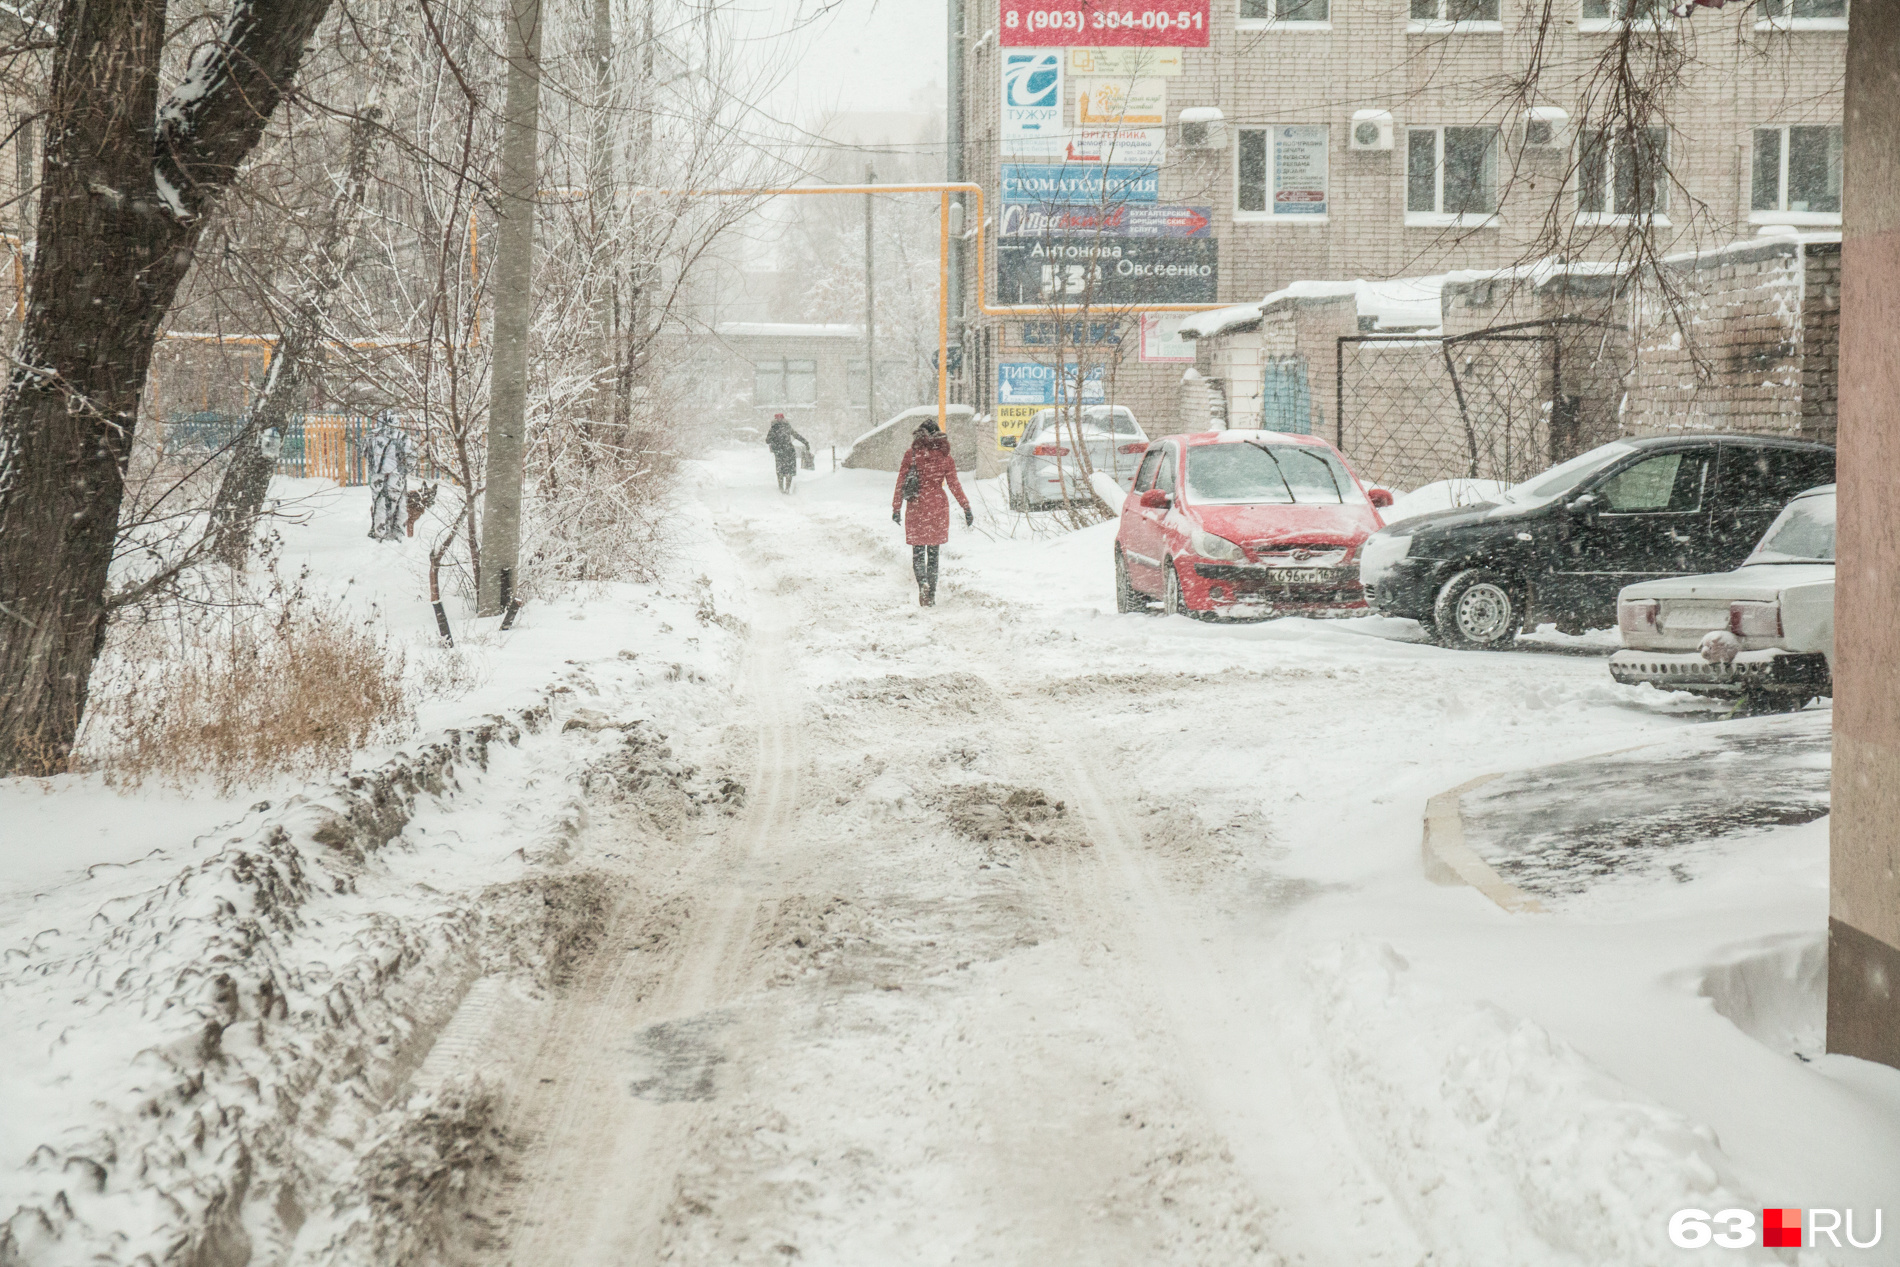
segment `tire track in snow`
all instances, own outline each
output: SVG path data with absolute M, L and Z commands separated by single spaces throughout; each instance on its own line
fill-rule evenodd
M 754 614 L 746 655 L 746 696 L 756 719 L 759 753 L 746 809 L 706 853 L 706 862 L 683 877 L 678 891 L 706 893 L 709 899 L 691 912 L 681 944 L 658 964 L 641 963 L 631 940 L 640 932 L 637 898 L 623 905 L 585 983 L 562 1000 L 527 1083 L 530 1092 L 515 1122 L 536 1140 L 515 1191 L 507 1238 L 509 1261 L 523 1267 L 571 1263 L 640 1263 L 656 1257 L 680 1162 L 700 1114 L 696 1080 L 711 1076 L 710 1054 L 691 1050 L 709 1015 L 737 992 L 758 895 L 749 875 L 757 853 L 784 834 L 796 813 L 798 745 L 786 683 L 783 619 L 767 599 Z M 657 1082 L 641 1091 L 637 1050 L 642 1041 L 661 1064 Z

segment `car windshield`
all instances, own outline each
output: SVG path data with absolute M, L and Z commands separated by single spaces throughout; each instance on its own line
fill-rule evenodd
M 1836 498 L 1830 493 L 1797 498 L 1785 508 L 1771 526 L 1747 561 L 1751 563 L 1834 563 L 1836 543 Z
M 1250 504 L 1339 503 L 1358 498 L 1358 490 L 1341 464 L 1326 451 L 1312 446 L 1230 442 L 1194 446 L 1189 449 L 1186 487 L 1190 501 L 1206 504 Z
M 1112 435 L 1141 436 L 1140 429 L 1131 410 L 1124 406 L 1098 406 L 1083 406 L 1081 418 L 1084 431 L 1105 432 Z M 1060 410 L 1040 410 L 1034 417 L 1030 434 L 1039 439 L 1053 438 L 1060 432 L 1068 432 L 1073 417 L 1068 409 Z
M 1613 441 L 1562 463 L 1529 480 L 1506 489 L 1500 496 L 1500 501 L 1517 506 L 1534 506 L 1548 502 L 1579 486 L 1600 471 L 1625 455 L 1636 451 L 1635 446 L 1623 441 Z

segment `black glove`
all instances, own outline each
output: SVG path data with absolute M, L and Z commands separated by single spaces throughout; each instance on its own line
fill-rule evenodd
M 892 514 L 892 522 L 895 523 L 901 524 L 902 520 L 901 511 L 895 509 Z
M 973 527 L 974 519 L 973 509 L 966 507 L 964 511 L 965 515 L 966 528 Z

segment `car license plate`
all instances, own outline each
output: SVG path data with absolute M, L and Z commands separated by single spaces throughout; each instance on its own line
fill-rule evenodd
M 1339 578 L 1339 570 L 1330 568 L 1276 568 L 1269 574 L 1271 578 L 1282 584 L 1328 584 L 1337 582 Z

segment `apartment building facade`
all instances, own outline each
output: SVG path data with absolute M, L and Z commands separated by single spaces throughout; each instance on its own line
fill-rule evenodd
M 1842 180 L 1841 117 L 1848 0 L 1757 0 L 1680 19 L 1633 0 L 1413 0 L 1187 0 L 1157 17 L 1143 10 L 1102 23 L 1108 5 L 1087 0 L 964 0 L 961 170 L 985 189 L 983 259 L 964 273 L 965 332 L 960 394 L 1008 428 L 1029 406 L 1024 365 L 1074 362 L 1084 398 L 1112 396 L 1163 431 L 1174 430 L 1183 377 L 1195 354 L 1174 335 L 1181 316 L 1135 312 L 1143 302 L 1214 305 L 1253 302 L 1298 280 L 1392 278 L 1519 265 L 1540 257 L 1609 261 L 1627 255 L 1634 222 L 1665 252 L 1703 251 L 1777 225 L 1820 230 L 1839 224 Z M 1604 62 L 1631 12 L 1647 14 L 1635 30 L 1640 79 L 1673 85 L 1645 128 L 1621 128 Z M 1177 18 L 1204 25 L 1206 36 L 1158 33 Z M 978 286 L 987 305 L 1024 305 L 1009 315 L 979 312 Z M 1113 47 L 1067 42 L 1094 38 L 1142 41 Z

